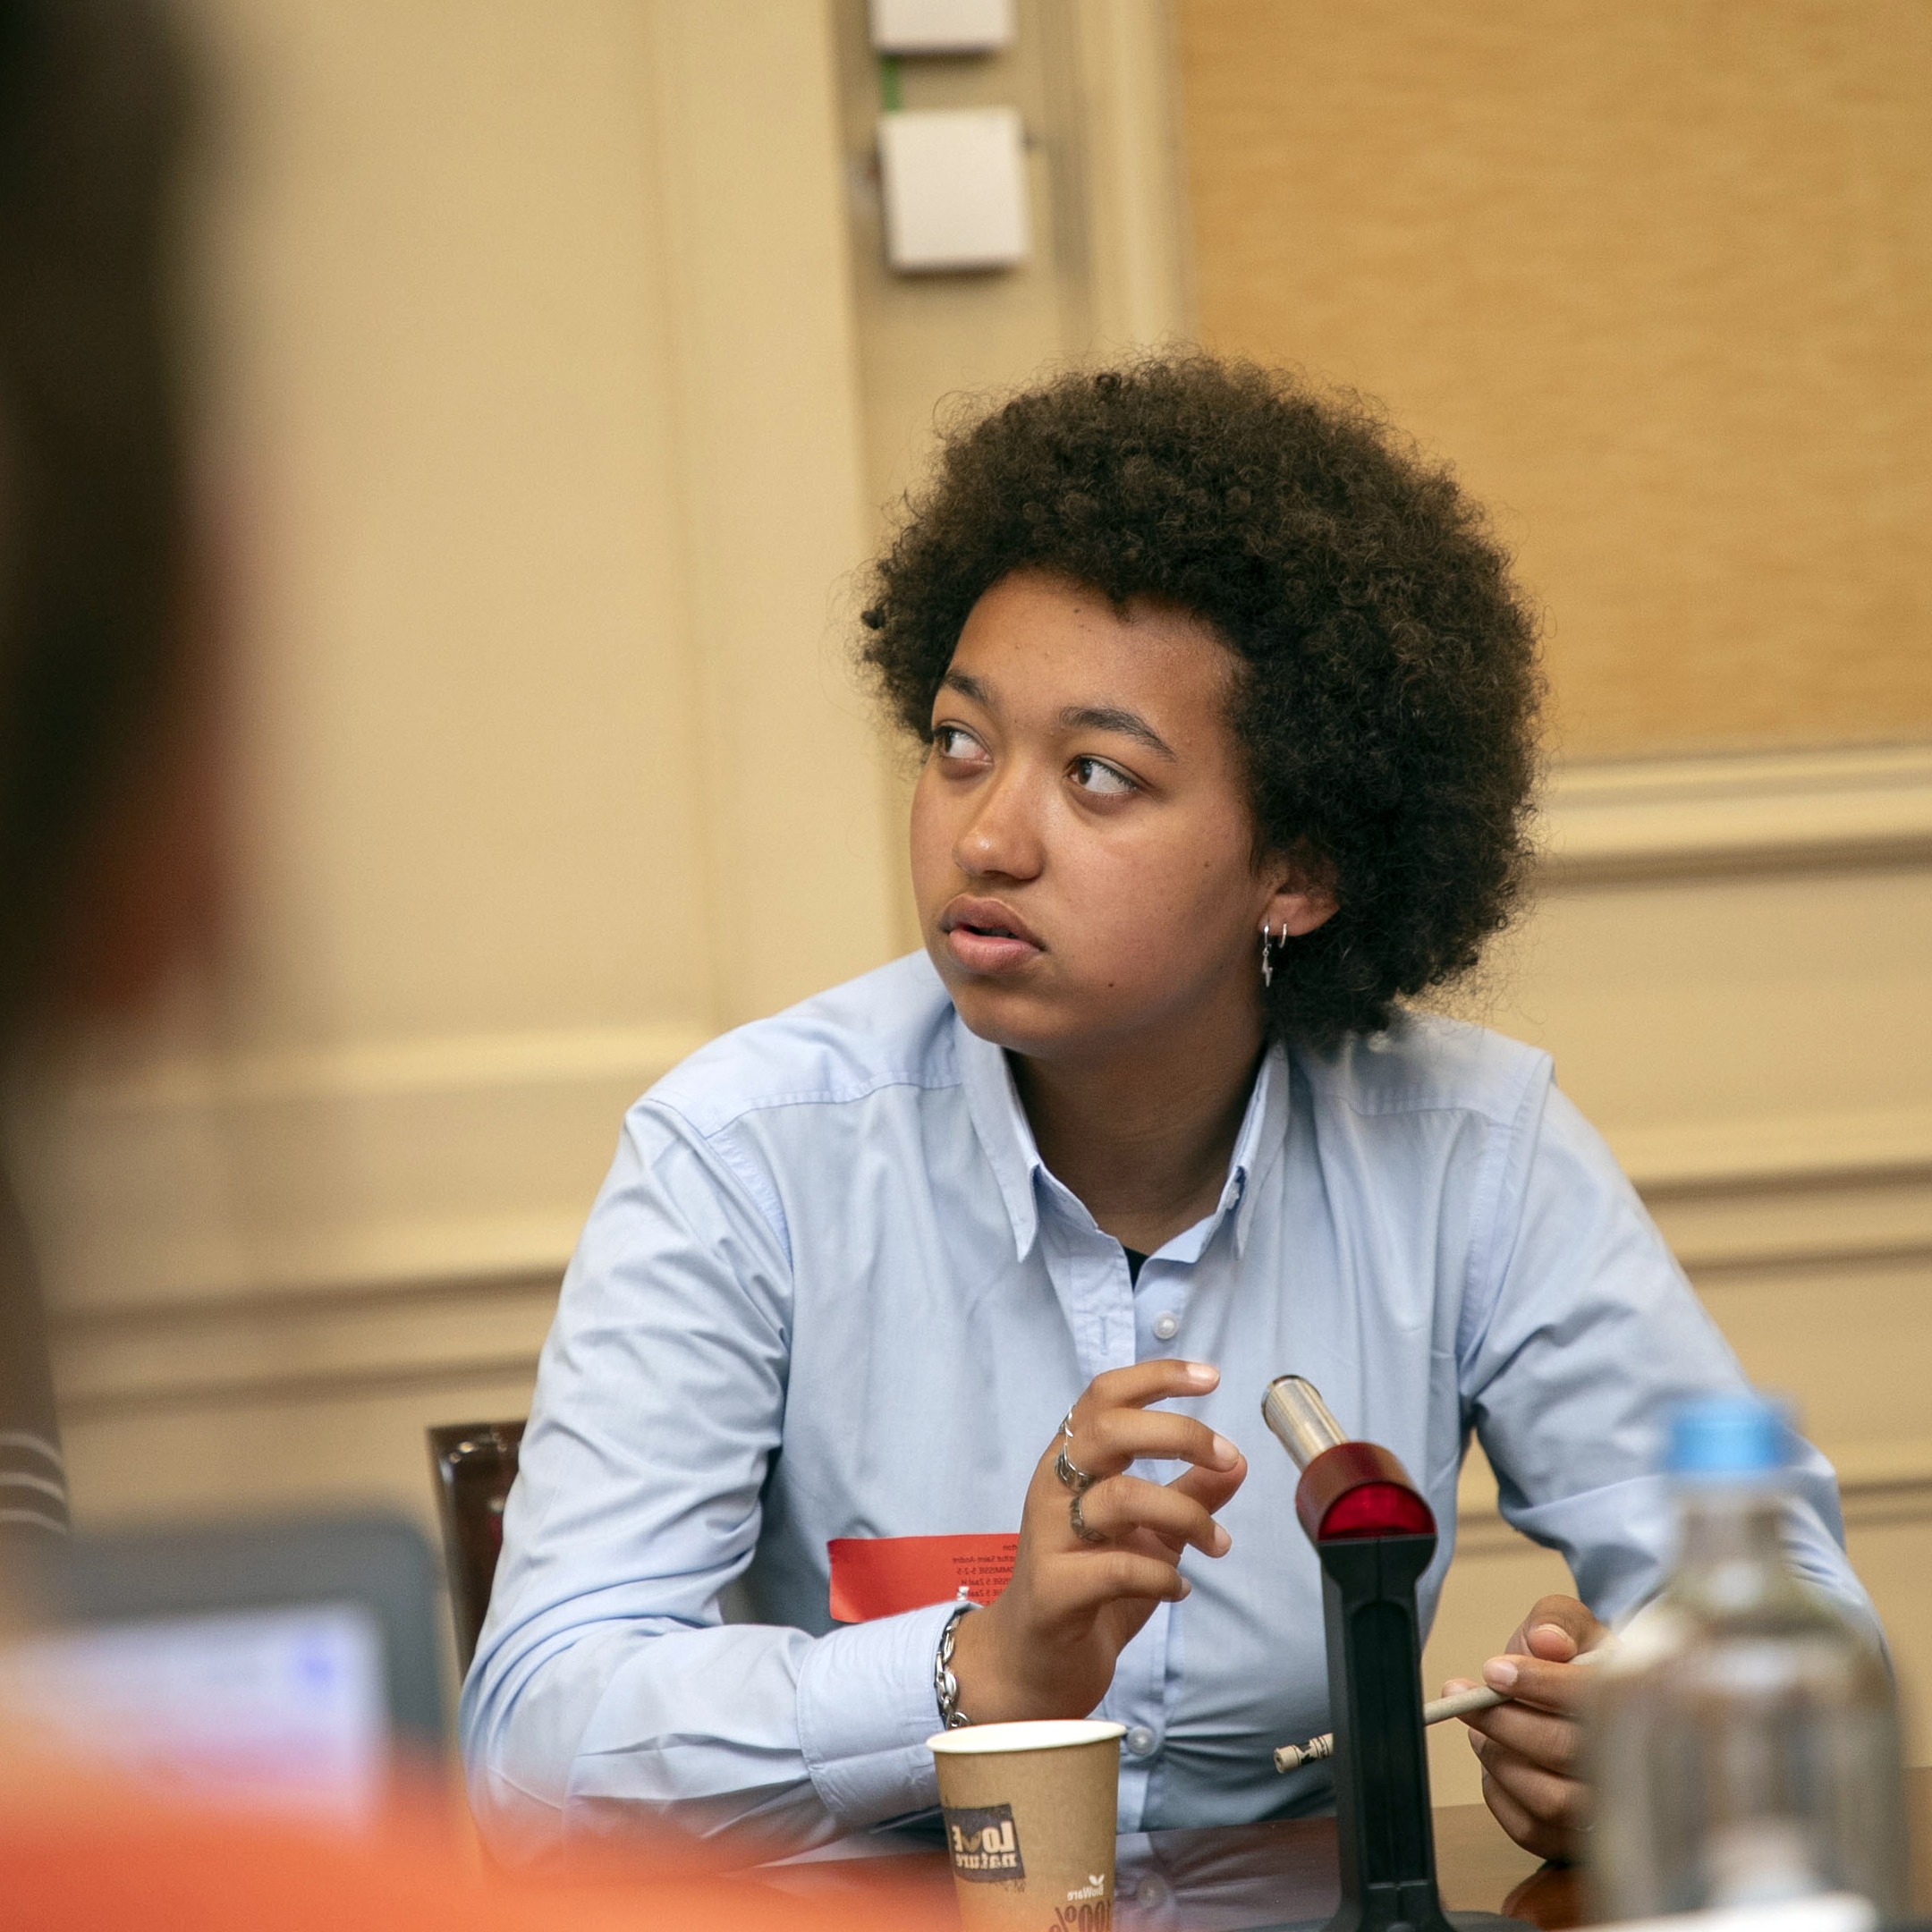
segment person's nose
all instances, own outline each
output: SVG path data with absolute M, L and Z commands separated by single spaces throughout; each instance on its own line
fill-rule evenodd
M 954 861 L 962 872 L 971 877 L 999 877 L 1025 879 L 1038 876 L 1043 860 L 1039 801 L 1025 771 L 1010 767 L 995 775 L 976 794 L 971 811 L 959 831 L 953 848 Z

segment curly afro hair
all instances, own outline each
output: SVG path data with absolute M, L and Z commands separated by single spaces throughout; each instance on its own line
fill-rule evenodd
M 1068 373 L 973 416 L 946 436 L 938 468 L 875 568 L 860 654 L 898 722 L 920 739 L 965 620 L 979 597 L 1016 568 L 1046 569 L 1104 593 L 1120 607 L 1137 597 L 1166 600 L 1212 625 L 1241 660 L 1230 712 L 1249 773 L 1257 853 L 1300 852 L 1327 872 L 1341 903 L 1333 919 L 1283 950 L 1267 997 L 1270 1025 L 1280 1037 L 1317 1046 L 1389 1026 L 1396 1002 L 1466 973 L 1510 914 L 1528 869 L 1527 809 L 1538 764 L 1535 726 L 1541 690 L 1534 623 L 1512 581 L 1507 557 L 1447 469 L 1425 461 L 1361 401 L 1323 394 L 1282 373 L 1191 351 L 1104 371 Z

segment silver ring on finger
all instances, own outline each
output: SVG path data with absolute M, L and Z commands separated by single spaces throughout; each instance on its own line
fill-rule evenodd
M 1106 1534 L 1094 1530 L 1085 1522 L 1082 1512 L 1083 1496 L 1077 1493 L 1069 1503 L 1069 1520 L 1073 1531 L 1080 1539 L 1090 1545 L 1105 1544 L 1110 1540 Z
M 1062 1484 L 1074 1494 L 1076 1499 L 1089 1488 L 1097 1479 L 1073 1462 L 1069 1453 L 1071 1445 L 1072 1410 L 1071 1406 L 1063 1422 L 1061 1447 L 1055 1464 L 1055 1473 Z

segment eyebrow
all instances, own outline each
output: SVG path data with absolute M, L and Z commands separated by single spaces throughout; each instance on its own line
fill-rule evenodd
M 1061 714 L 1062 727 L 1071 731 L 1095 730 L 1114 733 L 1131 738 L 1168 760 L 1175 760 L 1178 755 L 1141 716 L 1128 708 L 1106 706 L 1077 706 L 1065 708 Z
M 1140 715 L 1121 706 L 1066 706 L 1060 714 L 1061 728 L 1070 731 L 1089 730 L 1109 732 L 1130 737 L 1170 761 L 1177 761 L 1178 755 Z M 941 689 L 951 689 L 988 710 L 997 712 L 999 706 L 988 683 L 970 673 L 949 669 L 941 679 Z
M 987 709 L 993 710 L 997 708 L 989 687 L 980 679 L 970 674 L 949 668 L 941 679 L 941 689 L 951 689 Z

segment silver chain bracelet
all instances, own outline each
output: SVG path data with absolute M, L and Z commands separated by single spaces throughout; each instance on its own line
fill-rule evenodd
M 949 1730 L 969 1726 L 972 1720 L 958 1707 L 959 1685 L 951 1665 L 959 1623 L 966 1614 L 979 1606 L 963 1598 L 951 1613 L 942 1630 L 935 1657 L 933 1686 L 942 1729 Z

